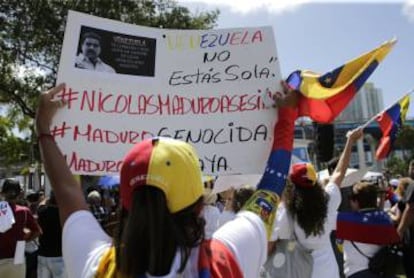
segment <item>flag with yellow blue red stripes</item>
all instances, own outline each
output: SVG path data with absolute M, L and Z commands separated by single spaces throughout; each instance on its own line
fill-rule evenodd
M 385 58 L 397 41 L 394 39 L 384 43 L 375 49 L 356 58 L 333 70 L 322 75 L 306 70 L 299 70 L 290 74 L 287 81 L 290 87 L 301 92 L 301 97 L 299 100 L 299 116 L 308 116 L 318 123 L 330 123 L 342 112 L 358 91 L 378 66 L 381 61 Z

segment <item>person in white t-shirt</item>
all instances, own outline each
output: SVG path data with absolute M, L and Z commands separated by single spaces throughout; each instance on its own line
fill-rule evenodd
M 258 189 L 244 211 L 239 212 L 234 220 L 227 223 L 213 234 L 210 241 L 204 241 L 204 220 L 200 215 L 203 205 L 203 186 L 198 157 L 194 149 L 187 143 L 169 138 L 156 137 L 137 143 L 125 156 L 120 173 L 120 194 L 122 210 L 118 233 L 113 240 L 105 233 L 89 210 L 79 184 L 72 174 L 59 148 L 50 132 L 50 127 L 54 114 L 59 107 L 65 105 L 65 101 L 52 99 L 64 88 L 65 84 L 60 85 L 41 94 L 36 119 L 36 128 L 45 168 L 56 196 L 60 211 L 60 218 L 63 226 L 62 237 L 62 251 L 69 278 L 96 277 L 114 277 L 118 275 L 125 277 L 201 277 L 258 278 L 267 254 L 267 229 L 273 225 L 273 218 L 269 216 L 274 214 L 278 200 L 277 192 Z M 295 119 L 285 115 L 295 115 L 288 110 L 296 108 L 280 108 L 278 116 L 293 129 Z M 297 104 L 296 94 L 282 83 L 288 95 L 285 104 L 290 107 Z
M 336 228 L 336 222 L 337 210 L 340 204 L 341 200 L 340 186 L 344 178 L 348 166 L 353 145 L 363 134 L 361 129 L 357 129 L 349 132 L 347 142 L 336 167 L 327 185 L 323 187 L 317 181 L 316 171 L 310 163 L 294 164 L 289 177 L 291 184 L 287 186 L 283 199 L 279 206 L 276 216 L 275 228 L 271 239 L 274 241 L 278 239 L 290 239 L 293 232 L 304 247 L 310 250 L 313 258 L 312 278 L 339 278 L 339 274 L 337 262 L 330 241 L 330 232 Z M 288 217 L 293 218 L 293 227 L 294 231 L 291 231 Z
M 11 228 L 15 222 L 14 216 L 10 206 L 9 207 L 9 203 L 5 201 L 0 201 L 0 233 L 4 233 L 5 232 Z
M 218 223 L 220 213 L 219 209 L 215 206 L 215 204 L 217 200 L 217 194 L 211 192 L 213 191 L 209 188 L 205 188 L 204 197 L 204 206 L 202 212 L 203 217 L 205 221 L 205 237 L 206 239 L 210 239 L 215 231 L 219 228 Z
M 368 268 L 368 264 L 369 262 L 368 257 L 373 257 L 376 252 L 380 249 L 380 245 L 349 241 L 350 240 L 344 240 L 343 246 L 344 254 L 344 272 L 347 278 L 378 278 L 381 277 L 371 272 Z M 359 182 L 353 186 L 350 198 L 350 204 L 353 211 L 373 210 L 377 209 L 377 200 L 378 190 L 375 185 L 364 182 Z

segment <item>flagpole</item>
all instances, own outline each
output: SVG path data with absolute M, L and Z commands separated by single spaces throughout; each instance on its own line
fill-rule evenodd
M 364 129 L 370 124 L 380 115 L 389 109 L 397 103 L 407 96 L 408 96 L 414 93 L 414 89 L 413 89 L 406 94 L 391 105 L 388 107 L 384 109 L 380 112 L 378 113 L 370 119 L 364 124 L 358 127 L 359 128 Z

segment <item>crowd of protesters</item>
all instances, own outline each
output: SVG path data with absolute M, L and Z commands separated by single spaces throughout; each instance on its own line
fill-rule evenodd
M 18 181 L 6 178 L 1 189 L 2 199 L 7 202 L 14 216 L 14 225 L 7 227 L 2 220 L 2 230 L 0 230 L 0 277 L 67 277 L 62 256 L 62 229 L 59 219 L 59 211 L 53 191 L 49 196 L 45 196 L 43 189 L 36 192 L 31 190 L 24 192 Z M 413 161 L 407 176 L 386 179 L 386 174 L 381 178 L 361 182 L 355 185 L 349 206 L 358 209 L 377 207 L 388 212 L 403 240 L 404 260 L 404 265 L 400 272 L 408 277 L 414 277 L 411 260 L 414 256 L 414 249 L 412 241 L 414 228 L 412 223 L 413 215 Z M 283 237 L 289 227 L 283 218 L 286 213 L 286 205 L 298 214 L 298 225 L 304 225 L 303 231 L 309 235 L 301 235 L 304 241 L 312 242 L 311 238 L 320 233 L 321 228 L 325 225 L 324 231 L 331 231 L 335 228 L 326 228 L 327 223 L 332 223 L 332 219 L 328 218 L 328 222 L 322 222 L 328 214 L 318 212 L 318 207 L 314 204 L 317 199 L 320 205 L 326 206 L 328 200 L 335 203 L 332 207 L 333 218 L 340 201 L 324 193 L 318 189 L 316 193 L 306 196 L 299 197 L 299 193 L 304 194 L 300 187 L 296 191 L 296 198 L 303 198 L 302 202 L 294 202 L 287 199 L 279 207 L 277 215 L 278 219 L 275 225 L 275 231 L 269 245 L 270 254 L 278 237 Z M 211 193 L 211 189 L 214 185 L 205 185 L 203 216 L 205 220 L 205 238 L 211 238 L 214 232 L 227 222 L 234 219 L 245 203 L 253 195 L 254 189 L 249 186 L 237 186 L 219 194 Z M 315 259 L 315 263 L 322 266 L 325 262 L 329 265 L 329 269 L 322 267 L 314 277 L 377 277 L 367 273 L 367 268 L 355 273 L 352 268 L 360 268 L 361 261 L 365 260 L 349 242 L 341 242 L 342 251 L 341 256 L 345 255 L 345 267 L 331 262 L 329 258 L 335 259 L 332 252 L 336 246 L 331 246 L 330 241 L 323 237 L 320 243 L 328 249 L 322 252 L 317 251 L 315 239 L 311 245 L 314 254 L 328 257 L 320 260 Z M 110 234 L 114 233 L 113 226 L 117 224 L 116 210 L 118 198 L 114 198 L 116 193 L 100 189 L 98 185 L 87 188 L 84 195 L 90 210 L 101 226 Z M 17 242 L 23 240 L 27 243 L 24 249 L 25 257 L 25 262 L 20 264 L 14 264 L 15 249 Z M 368 256 L 372 256 L 378 250 L 379 246 L 357 243 L 358 248 Z M 286 189 L 285 194 L 292 197 L 293 182 Z M 306 205 L 302 208 L 294 206 L 299 204 Z M 345 269 L 345 273 L 340 273 L 339 269 Z M 309 221 L 301 220 L 302 215 Z M 336 276 L 332 276 L 329 271 L 334 272 Z M 313 201 L 304 199 L 311 197 Z
M 10 271 L 0 277 L 66 277 L 62 255 L 61 236 L 61 227 L 59 219 L 59 212 L 53 192 L 45 198 L 43 190 L 35 192 L 31 190 L 24 192 L 18 182 L 8 178 L 4 183 L 1 191 L 3 199 L 7 201 L 15 215 L 15 225 L 6 234 L 3 230 L 0 234 L 1 242 L 9 242 L 8 238 L 13 234 L 16 240 L 26 239 L 25 258 L 25 264 L 11 264 L 14 253 L 6 250 L 13 248 L 3 244 L 1 248 L 2 254 L 0 271 Z M 406 205 L 411 206 L 406 192 L 414 182 L 410 177 L 396 177 L 385 181 L 381 178 L 357 184 L 353 196 L 354 200 L 366 199 L 352 204 L 371 207 L 376 206 L 387 211 L 398 228 L 403 214 L 409 214 L 404 218 L 409 219 L 410 207 L 405 213 Z M 214 180 L 212 185 L 205 185 L 203 216 L 205 220 L 205 237 L 210 238 L 215 231 L 227 222 L 233 219 L 253 193 L 254 189 L 248 186 L 243 186 L 237 189 L 232 188 L 219 194 L 211 193 L 209 186 L 214 187 Z M 117 205 L 112 197 L 115 193 L 100 189 L 97 185 L 86 188 L 85 197 L 92 213 L 98 221 L 108 232 L 112 233 L 111 227 L 116 221 L 115 213 Z M 284 205 L 279 207 L 278 216 L 278 222 L 271 242 L 275 243 L 278 236 L 282 236 L 288 226 L 282 219 L 286 209 Z M 400 225 L 403 234 L 406 257 L 413 256 L 410 240 L 412 236 L 412 229 L 403 228 L 408 225 L 404 223 Z M 352 256 L 347 255 L 346 266 L 348 270 L 355 261 L 365 260 L 357 253 L 351 251 Z M 363 250 L 371 257 L 377 249 L 377 245 L 372 249 L 362 246 Z M 310 219 L 309 224 L 318 227 L 318 220 L 313 220 L 310 213 L 305 213 L 306 217 Z M 19 236 L 14 227 L 23 228 L 24 236 Z M 344 250 L 353 250 L 354 248 L 342 243 Z M 286 194 L 291 194 L 293 183 L 287 189 Z M 20 214 L 24 211 L 24 223 L 22 226 Z M 309 204 L 316 212 L 316 217 L 320 217 L 314 205 Z M 321 254 L 329 255 L 331 246 L 327 245 L 328 251 Z M 410 260 L 405 266 L 410 271 Z M 292 201 L 287 201 L 288 206 L 292 206 Z M 4 270 L 11 267 L 15 270 Z M 330 269 L 337 271 L 331 265 Z M 107 196 L 104 200 L 101 195 Z M 11 263 L 7 266 L 6 261 Z M 342 276 L 338 271 L 338 276 Z
M 36 191 L 30 189 L 25 191 L 17 179 L 4 179 L 1 188 L 1 196 L 0 200 L 2 215 L 0 215 L 0 277 L 25 277 L 30 278 L 67 277 L 62 256 L 62 229 L 59 217 L 59 208 L 52 190 L 47 197 L 43 189 Z M 100 224 L 109 231 L 112 223 L 115 219 L 117 201 L 116 192 L 112 190 L 102 189 L 98 186 L 91 186 L 85 189 L 85 197 L 89 204 L 89 208 Z M 15 264 L 16 246 L 18 241 L 24 241 L 24 262 Z M 8 219 L 4 217 L 7 213 L 14 216 Z M 105 194 L 105 198 L 100 197 Z

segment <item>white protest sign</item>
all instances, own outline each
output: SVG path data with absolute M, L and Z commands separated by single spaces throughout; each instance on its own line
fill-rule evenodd
M 13 212 L 8 202 L 6 201 L 0 201 L 0 233 L 4 233 L 5 232 L 11 228 L 15 222 L 15 220 Z
M 153 136 L 167 136 L 187 141 L 195 147 L 200 157 L 201 167 L 205 174 L 261 174 L 270 153 L 276 110 L 264 104 L 270 94 L 280 90 L 280 71 L 272 27 L 261 27 L 215 30 L 173 30 L 143 27 L 96 17 L 76 12 L 69 12 L 58 74 L 58 83 L 66 82 L 66 89 L 57 97 L 68 100 L 67 107 L 59 111 L 51 128 L 56 140 L 66 156 L 67 161 L 73 173 L 86 174 L 115 174 L 119 171 L 124 155 L 136 143 Z

